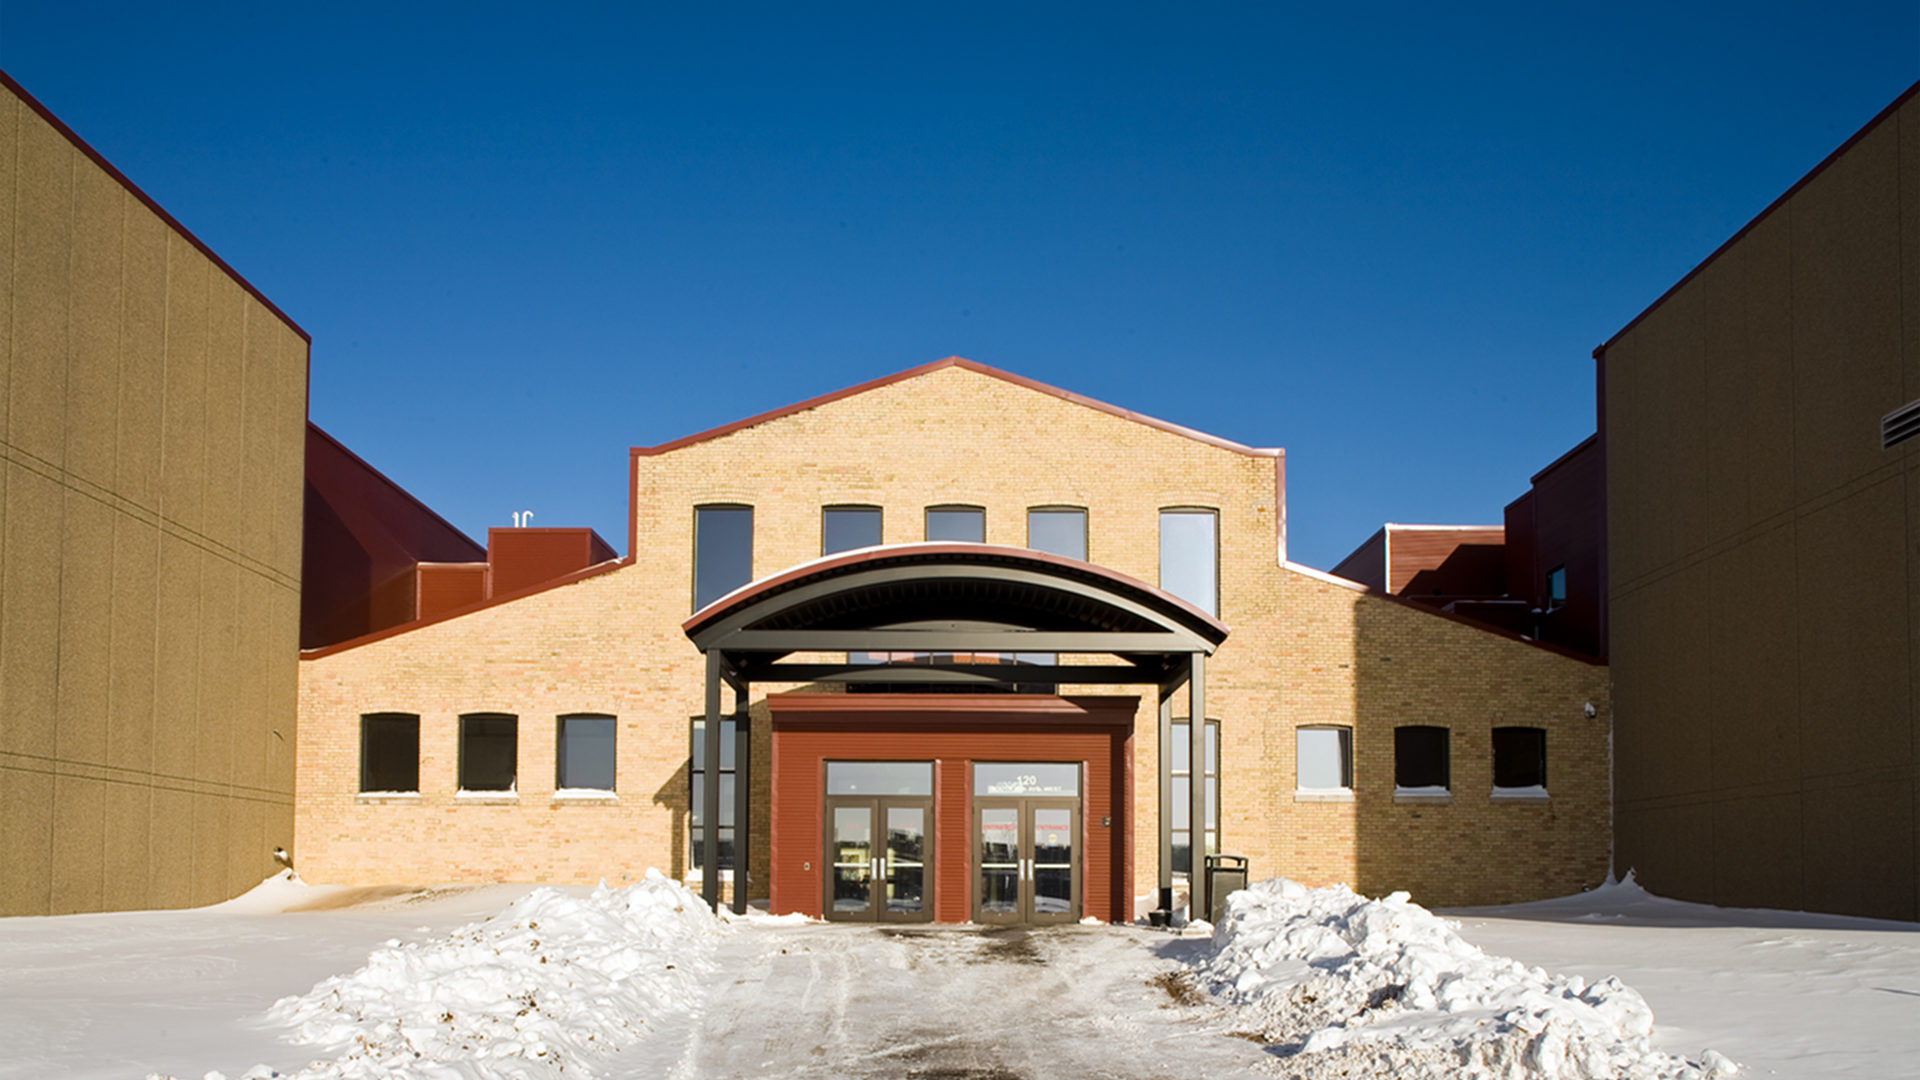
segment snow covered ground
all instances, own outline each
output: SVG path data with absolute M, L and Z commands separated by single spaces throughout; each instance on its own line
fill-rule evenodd
M 1630 883 L 1541 904 L 1448 913 L 1458 932 L 1413 905 L 1307 892 L 1265 898 L 1266 915 L 1223 924 L 1218 942 L 1139 928 L 1066 927 L 1046 930 L 882 929 L 710 918 L 677 884 L 655 879 L 629 890 L 478 888 L 352 890 L 274 881 L 231 904 L 189 911 L 0 920 L 0 1078 L 89 1077 L 485 1077 L 1092 1077 L 1376 1075 L 1384 1045 L 1395 1075 L 1463 1075 L 1447 1058 L 1465 1031 L 1517 1032 L 1491 1060 L 1516 1077 L 1591 1059 L 1594 1045 L 1643 1076 L 1684 1075 L 1718 1050 L 1750 1076 L 1920 1076 L 1920 925 L 1711 908 L 1654 898 Z M 1311 1003 L 1284 988 L 1319 978 Z

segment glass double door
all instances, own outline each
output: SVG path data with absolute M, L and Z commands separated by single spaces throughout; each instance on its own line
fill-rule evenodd
M 1081 899 L 1078 799 L 1032 797 L 976 799 L 974 813 L 976 862 L 975 921 L 983 923 L 1032 923 L 1075 922 L 1080 917 Z
M 829 920 L 908 922 L 932 920 L 931 799 L 922 798 L 863 798 L 829 797 L 826 802 L 826 916 Z

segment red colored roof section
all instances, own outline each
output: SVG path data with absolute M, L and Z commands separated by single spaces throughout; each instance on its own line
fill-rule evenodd
M 631 457 L 654 456 L 713 439 L 860 394 L 947 368 L 954 367 L 985 375 L 1115 416 L 1248 456 L 1271 458 L 1283 457 L 1282 450 L 1254 448 L 1189 428 L 1125 409 L 1047 384 L 956 356 L 946 358 L 852 386 L 654 446 L 630 448 Z
M 1014 565 L 1060 577 L 1069 571 L 1072 576 L 1104 582 L 1116 591 L 1138 594 L 1199 629 L 1203 627 L 1217 640 L 1225 640 L 1230 628 L 1187 601 L 1148 584 L 1107 568 L 1062 556 L 1026 549 L 974 543 L 913 543 L 866 548 L 807 562 L 738 588 L 696 612 L 681 624 L 690 637 L 700 628 L 754 602 L 758 598 L 804 582 L 822 580 L 855 572 L 875 563 L 940 563 L 948 560 L 973 564 L 994 563 Z
M 190 243 L 237 284 L 276 316 L 289 328 L 310 345 L 312 337 L 289 316 L 146 193 L 4 71 L 0 69 L 0 83 L 17 95 L 42 118 L 86 156 Z

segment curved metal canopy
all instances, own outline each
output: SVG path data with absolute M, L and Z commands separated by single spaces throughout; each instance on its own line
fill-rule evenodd
M 1161 682 L 1165 664 L 1151 663 L 1152 675 L 1138 669 L 1146 659 L 1211 653 L 1227 636 L 1227 626 L 1185 601 L 1123 574 L 1080 561 L 1024 549 L 976 544 L 928 543 L 860 549 L 810 562 L 739 588 L 690 616 L 682 628 L 702 651 L 717 650 L 740 662 L 762 665 L 789 653 L 805 651 L 1068 653 L 1113 654 L 1131 662 L 1134 681 Z

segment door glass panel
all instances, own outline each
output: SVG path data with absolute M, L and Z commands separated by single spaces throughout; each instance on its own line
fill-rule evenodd
M 867 807 L 834 807 L 832 811 L 833 834 L 831 851 L 833 857 L 832 906 L 835 913 L 862 913 L 870 910 L 872 886 L 872 810 Z
M 885 906 L 889 912 L 921 912 L 925 905 L 925 809 L 918 807 L 889 807 L 884 810 L 887 827 L 885 883 Z
M 1019 810 L 1014 807 L 1001 808 L 981 808 L 980 813 L 980 908 L 983 915 L 1016 915 L 1019 910 Z
M 1070 809 L 1034 807 L 1032 811 L 1033 833 L 1033 910 L 1035 915 L 1070 913 L 1072 904 L 1073 814 Z
M 981 762 L 974 765 L 974 792 L 976 796 L 1037 795 L 1077 795 L 1079 791 L 1079 765 L 1072 763 L 995 763 Z
M 932 792 L 932 767 L 930 762 L 835 761 L 826 763 L 826 795 L 897 795 L 930 796 Z

